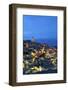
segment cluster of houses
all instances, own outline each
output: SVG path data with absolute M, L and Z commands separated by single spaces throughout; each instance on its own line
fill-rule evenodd
M 26 67 L 28 71 L 31 71 L 29 69 L 33 70 L 34 69 L 36 72 L 42 70 L 43 66 L 41 66 L 41 64 L 39 64 L 38 62 L 43 62 L 43 61 L 46 62 L 46 60 L 49 60 L 50 63 L 53 64 L 53 66 L 55 66 L 56 67 L 57 64 L 57 49 L 53 47 L 51 48 L 51 47 L 48 47 L 48 45 L 47 44 L 40 44 L 35 42 L 34 38 L 32 39 L 32 41 L 26 41 L 24 42 L 24 49 L 23 49 L 24 51 L 23 51 L 23 54 L 24 54 L 24 62 L 23 63 L 24 63 L 24 69 L 26 71 Z M 29 66 L 30 66 L 30 69 Z M 45 64 L 46 65 L 46 64 Z M 29 69 L 28 68 L 29 68 Z M 44 68 L 45 69 L 45 68 Z M 35 70 L 36 69 L 36 70 Z

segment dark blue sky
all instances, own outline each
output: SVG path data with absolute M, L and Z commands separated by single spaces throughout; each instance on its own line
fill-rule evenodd
M 34 16 L 30 15 L 24 15 L 23 17 L 24 21 L 23 19 L 24 31 L 24 39 L 28 40 L 32 39 L 33 36 L 35 39 L 57 39 L 57 16 L 36 16 L 32 15 Z

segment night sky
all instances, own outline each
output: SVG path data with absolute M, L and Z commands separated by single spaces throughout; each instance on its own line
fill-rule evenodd
M 24 40 L 31 40 L 33 36 L 35 39 L 57 39 L 57 16 L 40 16 L 34 15 L 36 16 L 32 15 L 24 15 L 23 18 L 23 22 L 24 28 L 23 26 L 24 30 L 23 33 L 24 31 Z

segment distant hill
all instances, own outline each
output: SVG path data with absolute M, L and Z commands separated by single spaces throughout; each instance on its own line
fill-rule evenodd
M 24 45 L 25 43 L 29 43 L 27 44 L 31 47 L 29 48 L 33 48 L 37 49 L 43 46 L 44 44 L 46 49 L 47 48 L 49 47 L 48 44 L 38 42 L 34 41 L 36 42 L 32 42 L 31 40 L 25 40 L 23 41 Z

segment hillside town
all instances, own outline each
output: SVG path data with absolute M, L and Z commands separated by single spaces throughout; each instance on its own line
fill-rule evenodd
M 40 43 L 36 42 L 36 41 L 33 36 L 32 40 L 24 40 L 23 43 L 24 41 L 23 46 L 23 74 L 27 75 L 28 74 L 40 74 L 44 73 L 42 74 L 49 73 L 57 73 L 57 48 L 55 47 L 48 47 L 50 46 L 46 43 Z

